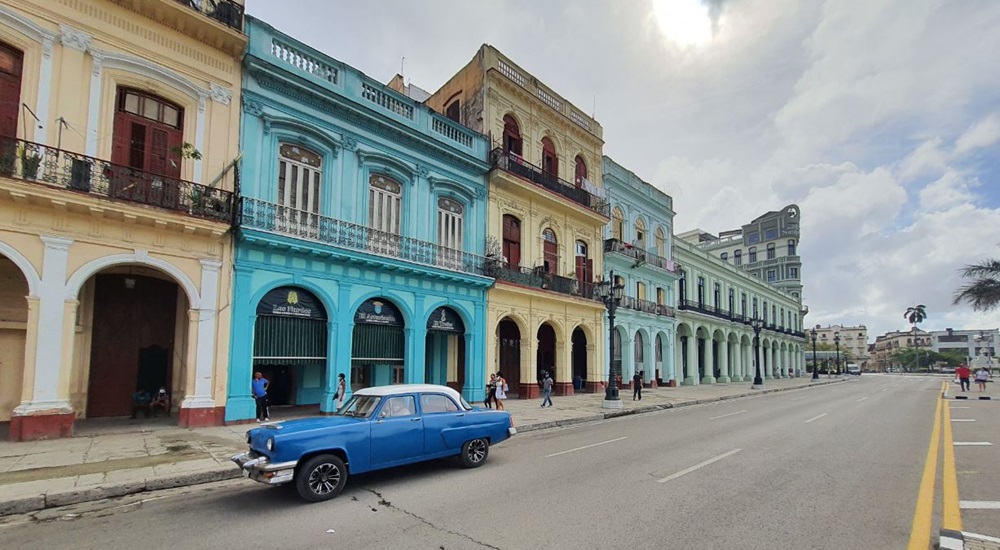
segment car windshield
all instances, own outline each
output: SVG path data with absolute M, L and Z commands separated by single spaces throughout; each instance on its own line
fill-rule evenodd
M 344 416 L 366 418 L 370 417 L 381 400 L 379 396 L 361 395 L 354 395 L 349 400 L 336 414 Z

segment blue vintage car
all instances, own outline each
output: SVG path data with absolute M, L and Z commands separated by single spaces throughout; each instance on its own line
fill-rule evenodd
M 355 474 L 444 457 L 458 456 L 465 467 L 476 468 L 486 460 L 490 447 L 517 433 L 509 412 L 471 407 L 456 390 L 443 385 L 408 384 L 367 388 L 357 391 L 335 415 L 264 424 L 246 433 L 250 451 L 233 456 L 232 460 L 252 479 L 270 485 L 293 483 L 302 499 L 313 502 L 331 499 L 341 492 L 350 474 Z

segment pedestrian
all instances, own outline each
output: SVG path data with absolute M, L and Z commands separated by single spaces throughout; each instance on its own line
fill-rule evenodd
M 632 378 L 633 386 L 633 400 L 641 400 L 642 398 L 643 371 L 637 371 Z
M 254 373 L 252 382 L 252 392 L 256 402 L 256 418 L 257 422 L 268 421 L 269 419 L 267 403 L 267 391 L 269 387 L 269 381 L 262 377 L 262 373 L 258 371 Z
M 339 373 L 335 397 L 337 405 L 337 410 L 343 407 L 344 400 L 346 393 L 346 379 L 344 373 Z
M 986 391 L 986 382 L 990 377 L 990 373 L 986 368 L 981 366 L 977 371 L 975 375 L 975 380 L 977 383 L 980 392 Z
M 543 371 L 542 388 L 543 396 L 544 398 L 541 407 L 545 407 L 546 405 L 550 407 L 552 406 L 551 394 L 553 384 L 553 380 L 550 375 L 548 371 Z
M 970 378 L 971 372 L 969 368 L 964 364 L 960 364 L 956 370 L 956 375 L 960 382 L 961 391 L 966 391 L 970 389 Z
M 506 399 L 506 393 L 508 390 L 507 382 L 502 373 L 499 370 L 496 374 L 496 383 L 494 396 L 497 410 L 505 410 L 502 400 Z
M 495 401 L 496 379 L 496 374 L 490 373 L 490 378 L 486 386 L 486 392 L 484 401 L 484 405 L 488 408 L 493 408 L 492 405 Z

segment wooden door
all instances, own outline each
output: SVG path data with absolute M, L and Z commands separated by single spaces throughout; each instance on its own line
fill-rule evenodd
M 502 251 L 503 255 L 506 259 L 506 267 L 509 269 L 517 269 L 521 263 L 521 228 L 520 221 L 516 218 L 510 215 L 504 215 L 503 220 L 503 238 Z
M 182 202 L 180 177 L 182 160 L 178 152 L 183 144 L 183 133 L 181 123 L 184 114 L 180 108 L 158 98 L 127 89 L 120 89 L 113 126 L 112 147 L 112 163 L 118 165 L 110 169 L 109 194 L 113 197 L 176 210 Z
M 20 92 L 23 57 L 23 53 L 0 42 L 0 171 L 8 174 L 13 172 L 15 168 L 16 150 L 16 143 L 12 138 L 16 137 L 17 133 L 18 114 L 21 107 Z

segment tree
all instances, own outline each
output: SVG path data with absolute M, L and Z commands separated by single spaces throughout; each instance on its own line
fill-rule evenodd
M 926 306 L 922 304 L 907 308 L 906 312 L 904 313 L 904 317 L 914 328 L 927 317 L 925 308 Z
M 956 367 L 967 360 L 961 353 L 947 352 L 942 354 L 926 348 L 922 349 L 911 347 L 896 350 L 889 358 L 892 363 L 901 365 L 907 371 L 914 370 L 918 370 L 922 362 L 929 366 L 933 365 L 936 363 L 942 363 L 950 367 Z
M 955 292 L 953 303 L 957 304 L 963 301 L 967 302 L 975 311 L 986 311 L 997 307 L 1000 302 L 1000 260 L 989 259 L 976 264 L 968 265 L 958 271 L 964 278 L 972 280 Z

